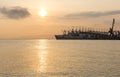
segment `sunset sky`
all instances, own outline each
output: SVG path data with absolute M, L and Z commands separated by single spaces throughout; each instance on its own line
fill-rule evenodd
M 112 19 L 115 18 L 116 20 L 116 28 L 118 29 L 120 25 L 120 0 L 0 0 L 0 39 L 22 39 L 43 38 L 41 39 L 48 38 L 46 39 L 54 38 L 54 35 L 62 33 L 62 30 L 67 29 L 71 29 L 72 26 L 78 26 L 96 28 L 107 29 L 112 26 L 111 25 Z

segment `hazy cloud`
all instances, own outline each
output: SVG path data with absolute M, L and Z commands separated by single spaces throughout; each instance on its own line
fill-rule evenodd
M 0 13 L 7 17 L 7 18 L 14 19 L 20 19 L 25 18 L 30 16 L 30 15 L 29 11 L 25 8 L 19 7 L 11 7 L 5 8 L 7 7 L 4 7 L 0 8 Z
M 82 17 L 99 17 L 104 16 L 115 15 L 120 14 L 120 10 L 115 10 L 117 11 L 112 11 L 100 12 L 96 12 L 92 11 L 88 12 L 77 13 L 69 14 L 65 16 L 64 17 L 64 18 L 77 19 L 78 19 Z

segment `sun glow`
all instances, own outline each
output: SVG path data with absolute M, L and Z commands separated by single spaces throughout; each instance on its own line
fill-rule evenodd
M 45 17 L 47 14 L 46 10 L 42 9 L 43 10 L 40 10 L 39 14 L 41 17 Z

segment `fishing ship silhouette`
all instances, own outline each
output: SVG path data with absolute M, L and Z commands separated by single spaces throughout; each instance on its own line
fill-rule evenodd
M 115 21 L 114 17 L 113 19 L 112 26 L 109 30 L 110 31 L 102 32 L 104 31 L 100 31 L 88 30 L 90 29 L 86 30 L 79 30 L 81 29 L 77 30 L 76 28 L 76 30 L 74 29 L 66 31 L 65 29 L 63 32 L 63 34 L 59 35 L 55 35 L 55 38 L 58 40 L 120 40 L 120 31 L 114 31 Z

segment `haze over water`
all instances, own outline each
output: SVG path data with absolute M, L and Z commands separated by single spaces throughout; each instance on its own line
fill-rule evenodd
M 100 41 L 78 40 L 79 41 L 75 40 L 76 41 L 68 40 L 64 41 L 64 40 L 59 41 L 55 40 L 6 40 L 1 40 L 0 43 L 0 77 L 120 77 L 120 51 L 119 44 L 120 46 L 120 41 Z

